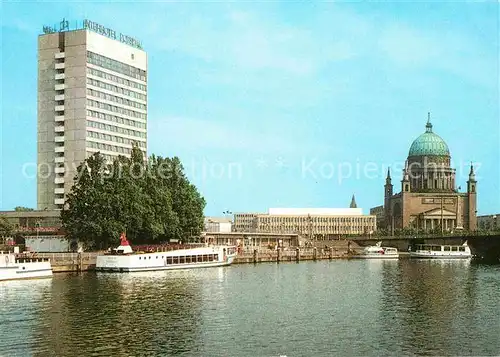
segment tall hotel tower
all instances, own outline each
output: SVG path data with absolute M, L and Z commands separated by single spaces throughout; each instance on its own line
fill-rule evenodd
M 138 41 L 93 22 L 85 20 L 79 29 L 70 30 L 67 21 L 62 20 L 60 29 L 44 27 L 45 34 L 39 36 L 38 41 L 38 164 L 37 205 L 40 210 L 62 209 L 65 199 L 72 186 L 77 167 L 88 157 L 98 151 L 108 160 L 120 155 L 129 156 L 134 141 L 146 153 L 147 147 L 147 55 Z

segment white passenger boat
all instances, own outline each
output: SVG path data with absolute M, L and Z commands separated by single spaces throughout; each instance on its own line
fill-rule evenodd
M 374 246 L 369 246 L 364 248 L 360 253 L 354 254 L 349 257 L 359 259 L 399 259 L 399 253 L 397 248 L 389 247 L 382 247 L 381 244 L 383 242 L 379 242 Z
M 462 245 L 446 245 L 424 244 L 416 245 L 415 249 L 409 251 L 410 257 L 413 258 L 423 258 L 446 259 L 467 259 L 473 257 L 470 249 L 466 242 Z
M 44 278 L 52 277 L 53 274 L 51 264 L 49 259 L 24 256 L 19 256 L 13 253 L 8 253 L 0 252 L 0 281 L 25 279 Z
M 236 247 L 232 246 L 208 246 L 164 251 L 148 252 L 134 252 L 124 234 L 122 233 L 120 246 L 105 254 L 97 256 L 96 267 L 96 271 L 113 272 L 125 272 L 148 271 L 199 268 L 231 265 L 236 255 Z

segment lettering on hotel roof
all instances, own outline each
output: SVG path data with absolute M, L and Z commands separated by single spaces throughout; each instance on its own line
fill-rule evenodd
M 143 49 L 141 42 L 134 38 L 123 34 L 124 33 L 118 33 L 114 30 L 106 27 L 100 24 L 87 19 L 84 19 L 80 26 L 79 22 L 75 20 L 75 26 L 71 30 L 69 21 L 64 19 L 58 25 L 50 26 L 43 26 L 43 32 L 46 34 L 58 32 L 63 32 L 73 30 L 83 29 L 87 29 L 112 39 L 117 40 L 121 42 L 137 48 L 139 49 Z

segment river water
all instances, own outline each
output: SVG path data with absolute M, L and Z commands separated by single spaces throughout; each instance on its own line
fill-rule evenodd
M 0 356 L 289 356 L 415 356 L 500 355 L 500 265 L 484 265 L 461 261 L 404 260 L 395 261 L 337 261 L 245 265 L 193 270 L 124 274 L 58 274 L 47 280 L 15 281 L 0 283 Z

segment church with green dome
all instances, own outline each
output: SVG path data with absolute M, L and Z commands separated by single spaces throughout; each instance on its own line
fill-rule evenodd
M 400 193 L 394 193 L 390 169 L 388 169 L 385 186 L 385 196 L 383 210 L 383 224 L 392 234 L 397 230 L 409 228 L 424 232 L 451 232 L 459 230 L 475 231 L 477 226 L 476 193 L 477 182 L 475 178 L 474 169 L 471 163 L 466 192 L 460 192 L 460 187 L 457 188 L 455 176 L 457 171 L 451 167 L 451 157 L 449 148 L 445 141 L 433 131 L 433 127 L 429 114 L 424 133 L 418 136 L 411 144 L 402 174 L 401 189 Z

